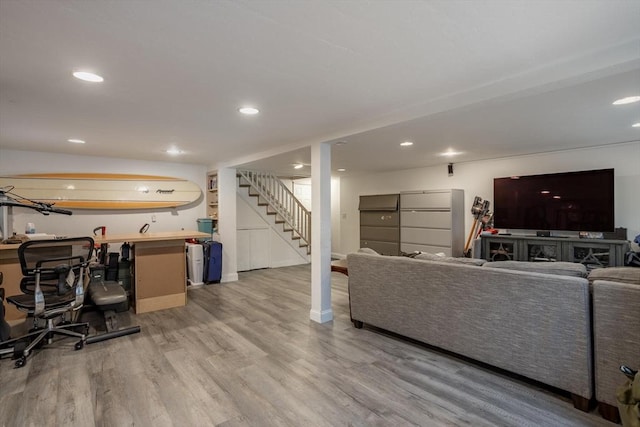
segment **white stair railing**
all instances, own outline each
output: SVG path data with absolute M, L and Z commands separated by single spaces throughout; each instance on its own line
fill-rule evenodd
M 284 184 L 281 180 L 271 173 L 245 170 L 237 170 L 238 174 L 262 199 L 266 201 L 294 232 L 307 246 L 308 250 L 311 248 L 311 214 Z

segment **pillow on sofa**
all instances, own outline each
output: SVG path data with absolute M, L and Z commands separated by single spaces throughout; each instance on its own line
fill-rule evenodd
M 461 257 L 451 257 L 434 254 L 425 252 L 422 252 L 418 254 L 413 258 L 434 261 L 454 263 L 481 266 L 487 262 L 486 260 L 482 259 L 469 258 Z
M 585 266 L 579 263 L 563 262 L 537 262 L 515 261 L 496 261 L 494 262 L 487 262 L 482 266 L 485 267 L 499 268 L 531 272 L 569 276 L 587 278 L 587 271 Z
M 369 248 L 363 247 L 358 250 L 358 253 L 361 253 L 373 255 L 381 255 L 378 253 L 374 250 Z
M 606 268 L 600 268 L 594 269 L 589 273 L 588 278 L 590 283 L 596 280 L 602 280 L 632 284 L 640 285 L 640 268 L 634 267 L 610 267 Z

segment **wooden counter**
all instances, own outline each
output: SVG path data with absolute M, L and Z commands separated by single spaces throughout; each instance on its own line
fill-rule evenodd
M 92 236 L 96 244 L 127 242 L 132 243 L 143 242 L 160 241 L 183 240 L 193 238 L 203 239 L 212 237 L 210 234 L 196 231 L 176 231 L 174 232 L 166 232 L 144 233 L 145 234 L 137 233 L 111 234 L 103 236 Z
M 133 279 L 135 300 L 134 305 L 136 314 L 169 308 L 182 306 L 186 305 L 186 264 L 185 239 L 194 238 L 206 239 L 210 238 L 210 234 L 196 231 L 115 234 L 103 236 L 92 236 L 96 244 L 129 242 L 133 246 L 134 264 L 134 275 Z M 0 245 L 0 270 L 4 275 L 3 286 L 7 296 L 20 294 L 19 284 L 22 277 L 17 251 L 19 244 Z M 17 310 L 13 305 L 5 303 L 6 317 L 9 321 L 22 319 L 26 316 Z

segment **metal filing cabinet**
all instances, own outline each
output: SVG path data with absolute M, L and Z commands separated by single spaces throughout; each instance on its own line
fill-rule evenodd
M 360 196 L 360 246 L 370 248 L 383 255 L 399 255 L 400 245 L 399 194 L 387 194 L 385 195 L 374 195 Z
M 463 190 L 453 189 L 451 190 L 433 190 L 404 192 L 400 194 L 400 221 L 401 225 L 400 240 L 400 251 L 407 253 L 418 251 L 436 253 L 443 253 L 448 256 L 462 256 L 464 247 L 464 195 Z

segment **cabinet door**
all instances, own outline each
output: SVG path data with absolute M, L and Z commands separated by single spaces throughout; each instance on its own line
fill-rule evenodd
M 371 240 L 393 242 L 398 242 L 399 236 L 399 229 L 396 227 L 376 227 L 360 226 L 360 240 Z
M 452 215 L 449 210 L 439 211 L 433 211 L 403 210 L 401 213 L 401 223 L 403 227 L 422 227 L 435 228 L 450 229 L 452 224 Z
M 270 266 L 269 241 L 269 229 L 256 229 L 250 231 L 250 242 L 251 250 L 250 265 L 251 269 L 267 268 Z
M 444 253 L 445 256 L 452 256 L 452 251 L 451 247 L 435 246 L 418 244 L 406 243 L 402 242 L 400 246 L 401 251 L 407 253 L 411 253 L 416 251 L 432 253 Z
M 583 243 L 570 243 L 566 244 L 565 257 L 566 261 L 583 263 L 589 270 L 596 268 L 614 266 L 617 264 L 615 247 L 611 245 L 602 243 L 592 243 L 587 242 Z
M 262 268 L 267 268 L 270 266 L 269 241 L 269 229 L 246 229 L 242 230 L 237 230 L 237 271 L 245 271 Z
M 420 244 L 430 246 L 440 246 L 451 247 L 451 230 L 443 229 L 419 228 L 401 227 L 401 242 L 406 243 Z
M 524 242 L 524 251 L 523 255 L 527 261 L 537 262 L 544 261 L 558 261 L 562 260 L 561 245 L 560 241 L 556 240 L 554 241 L 526 240 Z
M 485 237 L 482 238 L 483 246 L 483 257 L 489 261 L 498 261 L 515 260 L 522 261 L 523 259 L 519 258 L 518 241 L 516 240 L 503 239 L 499 238 L 493 239 Z
M 237 230 L 237 271 L 247 271 L 251 269 L 251 241 L 250 230 Z
M 443 191 L 441 192 L 408 193 L 401 194 L 401 200 L 400 207 L 402 210 L 409 209 L 451 209 L 451 192 L 447 191 Z
M 360 240 L 360 248 L 369 248 L 373 250 L 382 255 L 386 255 L 395 256 L 399 255 L 399 243 L 395 242 L 388 242 L 365 240 Z
M 391 227 L 398 227 L 399 223 L 399 217 L 398 212 L 387 212 L 376 211 L 372 212 L 360 212 L 360 226 L 371 226 L 378 227 L 376 226 Z

